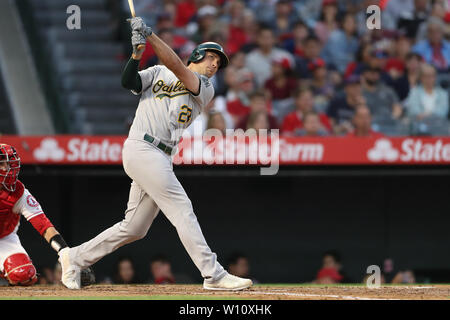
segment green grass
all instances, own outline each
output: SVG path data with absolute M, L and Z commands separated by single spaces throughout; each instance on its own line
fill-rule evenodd
M 0 300 L 252 300 L 250 299 L 244 299 L 240 297 L 226 296 L 212 296 L 190 295 L 156 295 L 152 296 L 63 296 L 59 297 L 51 296 L 24 297 L 0 297 Z

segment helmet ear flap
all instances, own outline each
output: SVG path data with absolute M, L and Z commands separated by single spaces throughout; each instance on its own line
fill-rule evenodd
M 200 55 L 199 49 L 195 49 L 192 55 L 192 59 L 195 61 L 196 61 L 200 58 L 201 54 Z
M 192 53 L 189 59 L 189 62 L 194 62 L 194 63 L 198 62 L 203 59 L 203 58 L 205 54 L 204 50 L 197 48 L 192 52 Z

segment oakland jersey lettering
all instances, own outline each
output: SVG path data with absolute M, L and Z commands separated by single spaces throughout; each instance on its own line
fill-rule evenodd
M 138 139 L 142 139 L 145 133 L 158 138 L 164 143 L 173 146 L 177 145 L 182 135 L 183 130 L 189 126 L 197 116 L 201 113 L 203 108 L 211 101 L 214 95 L 214 89 L 207 77 L 196 73 L 200 80 L 200 89 L 197 95 L 189 91 L 179 79 L 165 66 L 161 65 L 157 65 L 139 72 L 142 83 L 142 92 L 137 92 L 131 91 L 135 94 L 141 94 L 141 98 L 132 125 L 130 129 L 129 138 Z

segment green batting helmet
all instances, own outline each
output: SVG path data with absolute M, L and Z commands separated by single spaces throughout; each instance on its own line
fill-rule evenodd
M 225 68 L 228 65 L 229 61 L 228 57 L 226 55 L 222 46 L 215 42 L 204 42 L 196 47 L 191 54 L 188 60 L 188 65 L 192 62 L 197 63 L 195 62 L 200 62 L 205 56 L 207 51 L 212 51 L 216 53 L 220 56 L 221 63 L 220 64 L 219 69 Z

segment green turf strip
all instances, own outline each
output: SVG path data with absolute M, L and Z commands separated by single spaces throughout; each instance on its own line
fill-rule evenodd
M 190 295 L 157 295 L 153 296 L 72 296 L 64 296 L 58 297 L 50 296 L 28 297 L 0 297 L 0 300 L 250 300 L 252 299 L 238 297 L 234 296 L 212 296 Z

